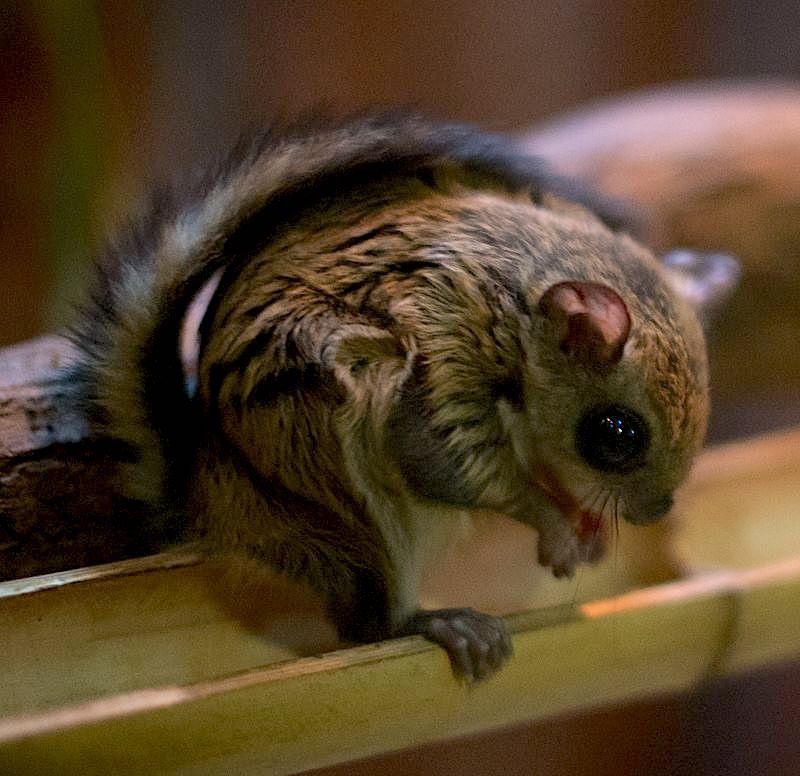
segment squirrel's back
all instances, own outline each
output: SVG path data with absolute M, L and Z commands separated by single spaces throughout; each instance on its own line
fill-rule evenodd
M 397 196 L 396 184 L 414 179 L 431 188 L 447 176 L 474 186 L 528 192 L 535 202 L 548 192 L 585 202 L 615 227 L 625 218 L 614 203 L 584 191 L 575 181 L 552 174 L 540 160 L 520 155 L 510 141 L 459 125 L 433 123 L 414 115 L 381 112 L 338 123 L 321 120 L 271 130 L 243 138 L 226 158 L 201 173 L 157 188 L 140 213 L 114 235 L 98 263 L 87 301 L 70 330 L 81 356 L 73 372 L 96 422 L 129 446 L 135 464 L 128 479 L 132 495 L 160 504 L 170 480 L 164 445 L 185 447 L 188 421 L 178 343 L 182 320 L 192 299 L 213 274 L 222 271 L 230 279 L 284 231 L 320 204 L 341 199 L 351 211 L 368 211 Z

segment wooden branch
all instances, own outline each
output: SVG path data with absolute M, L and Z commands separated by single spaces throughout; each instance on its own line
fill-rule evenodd
M 636 93 L 586 106 L 533 130 L 524 137 L 523 147 L 550 160 L 557 168 L 592 182 L 597 188 L 635 204 L 642 211 L 645 241 L 657 250 L 669 250 L 677 244 L 712 250 L 735 250 L 748 265 L 756 262 L 766 269 L 789 278 L 800 266 L 797 249 L 800 230 L 800 86 L 765 82 L 712 82 L 695 85 L 682 85 Z
M 120 497 L 117 482 L 117 446 L 110 440 L 92 436 L 85 416 L 62 372 L 72 356 L 71 344 L 63 338 L 51 335 L 0 351 L 0 579 L 9 579 L 140 555 L 157 549 L 145 532 L 141 508 Z

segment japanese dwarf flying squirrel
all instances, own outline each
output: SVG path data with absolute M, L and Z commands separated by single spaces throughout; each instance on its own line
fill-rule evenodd
M 128 453 L 124 487 L 174 526 L 183 526 L 213 552 L 235 552 L 307 582 L 320 594 L 342 639 L 361 642 L 416 632 L 445 647 L 457 672 L 470 681 L 492 673 L 511 650 L 502 620 L 467 609 L 424 611 L 416 603 L 422 564 L 451 539 L 469 509 L 493 510 L 529 524 L 538 531 L 538 560 L 560 577 L 601 554 L 603 525 L 620 518 L 642 525 L 664 516 L 703 439 L 708 412 L 706 356 L 701 326 L 682 289 L 695 301 L 713 298 L 720 274 L 684 255 L 672 269 L 620 230 L 612 208 L 518 151 L 510 141 L 458 125 L 430 123 L 416 116 L 374 116 L 265 134 L 241 144 L 227 161 L 183 191 L 168 188 L 154 195 L 149 214 L 119 234 L 99 264 L 94 289 L 72 333 L 81 353 L 74 377 L 100 431 L 121 441 Z

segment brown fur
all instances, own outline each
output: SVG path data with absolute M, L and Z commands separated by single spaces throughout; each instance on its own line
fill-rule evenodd
M 608 227 L 617 224 L 601 205 L 499 141 L 462 128 L 438 127 L 416 119 L 369 120 L 254 145 L 182 210 L 176 206 L 136 243 L 138 257 L 119 250 L 103 290 L 111 298 L 89 310 L 77 333 L 86 355 L 80 374 L 101 421 L 136 453 L 131 492 L 176 514 L 185 513 L 211 549 L 232 550 L 309 581 L 325 598 L 341 635 L 359 640 L 389 636 L 413 621 L 422 565 L 460 529 L 466 508 L 492 509 L 530 523 L 540 531 L 540 558 L 563 574 L 597 554 L 577 537 L 574 514 L 566 514 L 545 484 L 554 482 L 574 503 L 607 519 L 652 520 L 684 476 L 703 438 L 707 414 L 707 375 L 702 335 L 695 315 L 673 290 L 666 270 L 633 239 Z M 626 307 L 631 327 L 613 364 L 600 370 L 569 357 L 539 303 L 547 289 L 563 280 L 599 284 L 614 290 Z M 575 451 L 574 430 L 586 408 L 604 402 L 629 406 L 646 420 L 651 440 L 646 464 L 630 474 L 603 473 L 589 466 Z M 224 274 L 201 326 L 197 397 L 183 395 L 176 342 L 181 317 L 205 278 L 220 268 Z M 582 206 L 596 206 L 605 222 Z

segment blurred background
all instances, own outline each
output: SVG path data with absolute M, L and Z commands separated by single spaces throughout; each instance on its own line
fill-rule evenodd
M 244 127 L 322 107 L 338 113 L 374 105 L 404 104 L 436 116 L 475 122 L 495 130 L 520 130 L 584 103 L 615 93 L 668 82 L 716 77 L 800 77 L 800 4 L 793 0 L 708 0 L 704 2 L 595 0 L 407 1 L 324 0 L 117 2 L 3 0 L 0 4 L 0 299 L 0 345 L 27 338 L 63 322 L 70 302 L 82 285 L 85 264 L 112 225 L 130 208 L 149 181 L 161 179 L 231 142 Z
M 408 105 L 438 117 L 474 122 L 493 130 L 520 132 L 609 95 L 670 83 L 712 78 L 800 78 L 800 4 L 797 0 L 611 1 L 581 0 L 475 0 L 423 1 L 289 0 L 230 2 L 73 2 L 1 0 L 0 17 L 0 347 L 64 324 L 86 278 L 88 264 L 110 229 L 131 209 L 151 181 L 162 179 L 229 145 L 247 126 L 320 108 L 340 113 L 375 105 Z M 798 669 L 787 666 L 709 686 L 690 696 L 591 713 L 451 745 L 441 745 L 327 773 L 572 774 L 800 774 Z

